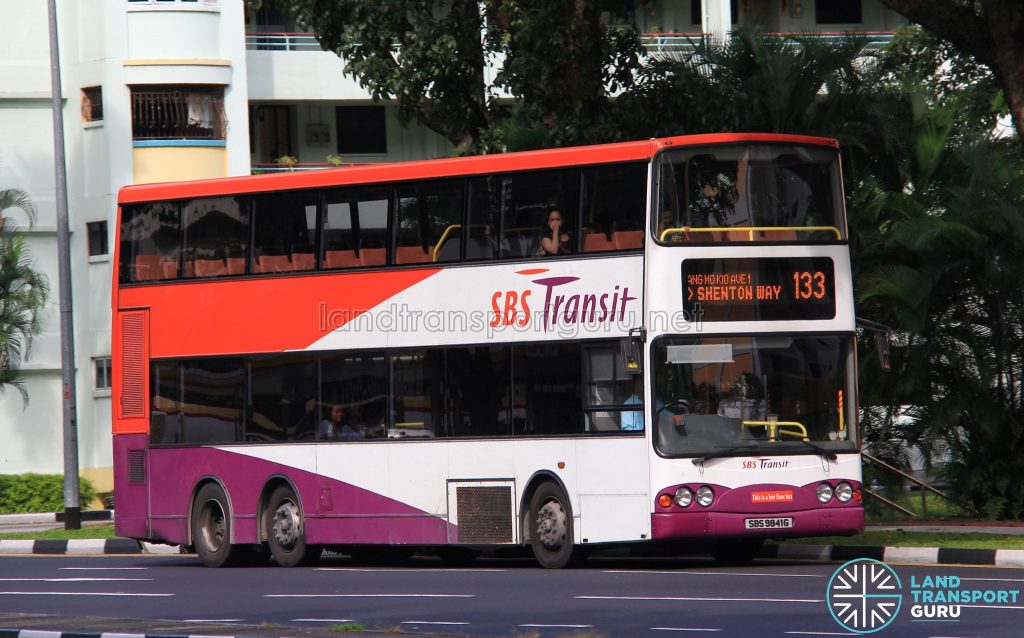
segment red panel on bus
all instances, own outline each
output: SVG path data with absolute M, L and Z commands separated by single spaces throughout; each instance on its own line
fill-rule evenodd
M 325 335 L 400 292 L 421 282 L 441 270 L 433 268 L 327 274 L 314 276 L 262 278 L 126 287 L 119 290 L 119 308 L 143 307 L 150 309 L 149 357 L 200 356 L 303 350 Z

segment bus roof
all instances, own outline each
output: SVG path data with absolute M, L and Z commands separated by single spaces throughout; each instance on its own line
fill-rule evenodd
M 641 141 L 495 154 L 403 162 L 370 164 L 332 169 L 125 186 L 118 193 L 119 204 L 313 188 L 449 177 L 552 168 L 567 166 L 648 160 L 661 150 L 676 146 L 694 146 L 745 143 L 782 143 L 839 147 L 834 139 L 808 136 L 758 133 L 721 133 L 657 138 Z

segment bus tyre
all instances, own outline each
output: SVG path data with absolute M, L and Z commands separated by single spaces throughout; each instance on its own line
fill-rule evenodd
M 531 547 L 535 557 L 542 567 L 556 569 L 565 567 L 576 561 L 580 556 L 579 548 L 575 547 L 573 542 L 572 513 L 568 498 L 558 486 L 551 482 L 545 482 L 540 485 L 532 496 L 529 511 L 530 539 Z
M 239 563 L 246 548 L 231 545 L 231 521 L 226 496 L 222 488 L 214 483 L 208 483 L 199 490 L 193 504 L 191 516 L 193 547 L 205 567 L 218 567 L 234 565 Z
M 292 489 L 287 486 L 280 486 L 273 491 L 267 508 L 264 513 L 264 527 L 271 552 L 277 564 L 283 567 L 292 567 L 310 563 L 319 558 L 323 548 L 306 544 L 304 519 L 297 499 Z
M 730 565 L 741 565 L 749 563 L 756 557 L 762 546 L 764 541 L 762 540 L 744 540 L 722 541 L 713 544 L 710 549 L 710 553 L 717 562 Z

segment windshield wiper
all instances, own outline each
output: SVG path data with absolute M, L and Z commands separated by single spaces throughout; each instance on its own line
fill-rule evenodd
M 760 445 L 756 444 L 749 444 L 720 448 L 716 451 L 703 456 L 692 459 L 693 465 L 698 466 L 710 460 L 729 456 L 736 452 L 745 451 L 752 451 L 757 452 L 761 450 Z
M 829 460 L 835 461 L 838 458 L 836 453 L 821 447 L 807 440 L 801 439 L 800 442 L 812 449 L 819 455 Z

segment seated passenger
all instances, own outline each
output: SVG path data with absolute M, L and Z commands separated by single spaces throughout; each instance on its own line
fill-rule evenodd
M 567 233 L 563 232 L 564 225 L 561 213 L 557 210 L 553 210 L 549 213 L 547 221 L 541 229 L 540 236 L 540 247 L 538 252 L 538 256 L 551 256 L 563 254 L 570 254 L 571 250 L 569 244 L 570 237 Z

